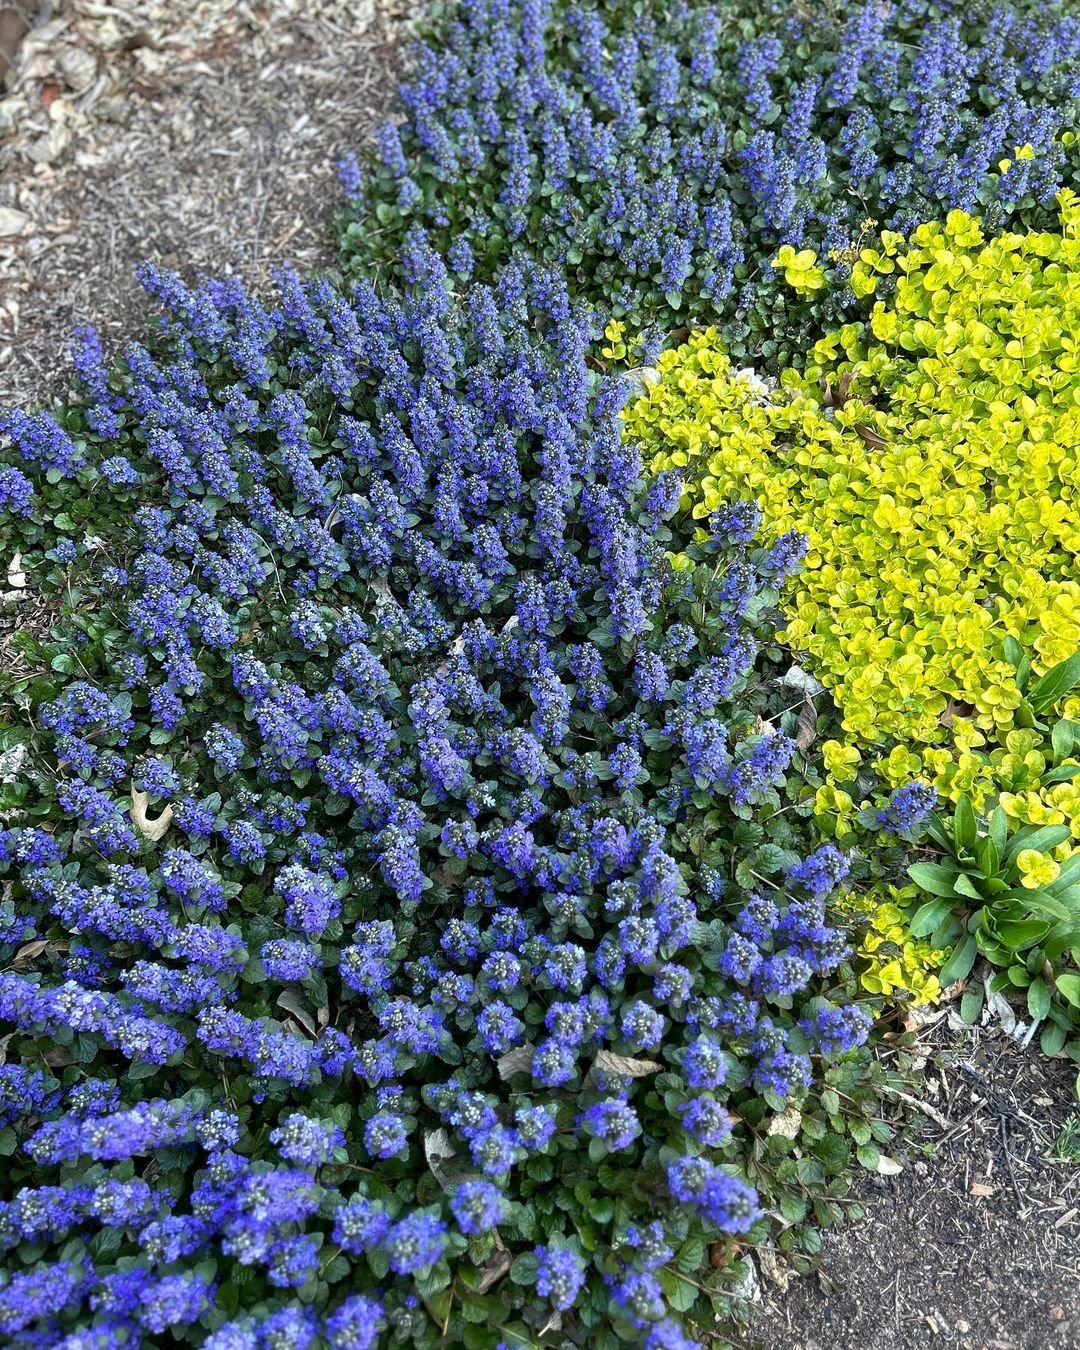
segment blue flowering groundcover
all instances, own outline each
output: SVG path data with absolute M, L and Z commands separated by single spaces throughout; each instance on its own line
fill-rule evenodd
M 22 639 L 33 673 L 9 687 L 0 749 L 19 752 L 0 827 L 0 1246 L 0 1338 L 15 1350 L 126 1350 L 174 1344 L 234 1350 L 647 1345 L 655 1350 L 722 1343 L 746 1285 L 749 1247 L 769 1240 L 805 1270 L 859 1165 L 873 1169 L 889 1137 L 847 934 L 832 902 L 837 886 L 901 867 L 891 856 L 850 858 L 816 840 L 809 815 L 821 771 L 774 642 L 776 601 L 805 548 L 793 535 L 759 547 L 755 509 L 735 504 L 696 537 L 671 476 L 648 480 L 618 416 L 630 386 L 597 361 L 598 338 L 613 311 L 665 335 L 686 308 L 716 316 L 768 361 L 822 315 L 786 311 L 759 278 L 777 241 L 849 246 L 865 214 L 923 215 L 972 198 L 1008 219 L 1033 219 L 1074 169 L 1057 134 L 1075 109 L 1080 27 L 1047 6 L 869 5 L 816 21 L 771 6 L 468 0 L 439 17 L 367 180 L 355 181 L 344 279 L 282 277 L 272 303 L 250 298 L 234 280 L 192 288 L 150 267 L 142 277 L 160 315 L 149 337 L 107 360 L 90 329 L 75 338 L 78 392 L 55 412 L 7 412 L 0 461 L 0 540 L 55 602 L 52 634 Z M 987 167 L 1003 136 L 1044 150 L 1017 179 Z

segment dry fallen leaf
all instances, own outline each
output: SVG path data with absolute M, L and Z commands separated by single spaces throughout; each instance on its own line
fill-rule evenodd
M 986 1183 L 976 1181 L 971 1184 L 969 1192 L 972 1196 L 981 1197 L 990 1197 L 996 1194 L 997 1188 Z
M 817 711 L 810 697 L 804 694 L 803 702 L 798 717 L 795 741 L 796 746 L 801 753 L 805 753 L 813 744 L 817 737 Z
M 837 387 L 833 388 L 830 381 L 824 376 L 819 377 L 818 383 L 824 394 L 823 402 L 825 407 L 830 407 L 839 409 L 845 406 L 852 378 L 853 372 L 845 371 L 840 376 Z
M 756 1257 L 765 1276 L 783 1292 L 788 1290 L 792 1278 L 792 1270 L 786 1263 L 779 1260 L 771 1250 L 760 1246 L 755 1252 Z
M 605 1072 L 635 1078 L 644 1077 L 660 1071 L 662 1067 L 660 1063 L 650 1060 L 628 1058 L 600 1049 L 595 1058 L 592 1069 L 599 1069 Z
M 17 952 L 15 958 L 16 963 L 22 960 L 31 960 L 42 953 L 48 945 L 48 939 L 37 939 L 21 946 Z
M 737 1242 L 728 1239 L 712 1242 L 708 1249 L 710 1266 L 714 1269 L 727 1267 L 736 1259 L 742 1250 L 742 1246 Z
M 22 566 L 22 555 L 16 551 L 9 563 L 7 570 L 7 584 L 11 587 L 17 589 L 25 588 L 27 583 L 25 571 Z
M 880 450 L 885 448 L 888 442 L 875 431 L 868 427 L 861 425 L 857 425 L 854 429 L 863 441 L 872 449 Z
M 622 373 L 622 378 L 629 387 L 636 398 L 647 394 L 650 387 L 661 382 L 661 373 L 653 367 L 639 367 L 627 370 Z
M 508 1051 L 496 1060 L 496 1068 L 500 1078 L 504 1081 L 508 1081 L 515 1073 L 528 1071 L 531 1065 L 534 1051 L 532 1045 L 525 1045 Z
M 309 1010 L 294 991 L 286 989 L 278 996 L 276 1003 L 291 1014 L 302 1028 L 306 1030 L 313 1040 L 318 1037 L 318 1028 Z
M 802 1124 L 802 1115 L 799 1109 L 792 1106 L 773 1117 L 768 1126 L 766 1132 L 767 1136 L 778 1136 L 791 1139 L 797 1138 Z
M 131 794 L 132 802 L 130 817 L 136 827 L 144 837 L 152 841 L 160 840 L 168 830 L 173 816 L 173 806 L 167 803 L 156 818 L 150 819 L 147 813 L 149 802 L 149 794 L 136 790 L 132 783 Z
M 824 686 L 813 676 L 798 665 L 793 663 L 780 679 L 779 683 L 786 686 L 802 692 L 805 696 L 813 696 L 823 692 Z
M 443 1166 L 457 1155 L 444 1126 L 424 1133 L 423 1140 L 426 1161 L 431 1172 L 444 1190 L 448 1189 L 451 1182 Z
M 397 605 L 397 601 L 392 592 L 388 580 L 384 577 L 374 577 L 369 582 L 369 586 L 374 593 L 377 606 Z
M 477 1294 L 482 1295 L 489 1291 L 510 1269 L 512 1262 L 511 1254 L 504 1246 L 498 1246 L 489 1255 L 481 1268 L 481 1275 L 476 1288 Z
M 903 1164 L 883 1154 L 879 1156 L 876 1168 L 877 1173 L 884 1176 L 892 1176 L 899 1175 L 903 1170 Z

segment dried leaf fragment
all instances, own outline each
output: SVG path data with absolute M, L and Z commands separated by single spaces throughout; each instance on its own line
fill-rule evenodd
M 167 803 L 158 816 L 152 819 L 148 816 L 149 794 L 137 790 L 132 783 L 130 817 L 137 830 L 146 838 L 152 841 L 160 840 L 169 829 L 173 815 L 173 806 Z
M 425 1156 L 430 1170 L 444 1190 L 448 1189 L 449 1181 L 444 1164 L 456 1156 L 456 1152 L 444 1127 L 424 1132 L 423 1141 Z
M 592 1068 L 608 1073 L 634 1078 L 638 1078 L 648 1076 L 661 1070 L 662 1065 L 656 1061 L 623 1057 L 605 1050 L 600 1050 L 596 1055 Z
M 508 1250 L 503 1246 L 498 1246 L 489 1255 L 481 1268 L 482 1273 L 476 1288 L 476 1292 L 481 1295 L 486 1294 L 510 1269 L 513 1260 Z
M 795 743 L 800 753 L 805 753 L 814 743 L 817 737 L 817 711 L 811 698 L 804 693 L 803 701 L 798 715 Z
M 888 442 L 878 433 L 871 428 L 863 425 L 857 425 L 853 428 L 870 449 L 881 450 L 887 446 Z
M 528 1071 L 531 1066 L 534 1052 L 534 1048 L 530 1045 L 525 1045 L 511 1050 L 500 1056 L 496 1061 L 496 1068 L 500 1078 L 504 1081 L 509 1080 L 516 1073 Z
M 369 585 L 375 596 L 376 606 L 392 605 L 396 606 L 397 602 L 392 592 L 387 578 L 379 576 L 371 579 Z
M 797 1107 L 789 1107 L 772 1118 L 766 1130 L 767 1136 L 779 1136 L 791 1139 L 797 1138 L 802 1125 L 802 1113 Z
M 286 989 L 278 996 L 276 1003 L 291 1014 L 302 1028 L 306 1030 L 313 1040 L 318 1036 L 318 1028 L 312 1015 L 295 991 Z
M 833 408 L 842 409 L 845 405 L 853 375 L 852 371 L 844 371 L 839 378 L 837 388 L 833 388 L 830 381 L 824 376 L 819 377 L 818 383 L 823 393 L 823 403 L 826 408 Z
M 21 553 L 16 552 L 9 563 L 7 569 L 7 584 L 14 589 L 20 589 L 25 588 L 27 583 L 25 571 L 23 570 Z
M 799 691 L 808 697 L 822 693 L 824 689 L 824 685 L 800 666 L 793 663 L 779 680 L 781 684 Z
M 786 1292 L 791 1282 L 792 1276 L 792 1270 L 787 1264 L 777 1259 L 773 1252 L 766 1248 L 757 1248 L 755 1254 L 765 1276 L 782 1292 Z
M 708 1248 L 709 1262 L 711 1268 L 716 1269 L 726 1268 L 737 1258 L 742 1249 L 741 1244 L 729 1238 L 711 1243 Z
M 11 965 L 12 969 L 20 970 L 26 968 L 49 947 L 49 941 L 45 939 L 37 939 L 23 944 L 16 953 Z

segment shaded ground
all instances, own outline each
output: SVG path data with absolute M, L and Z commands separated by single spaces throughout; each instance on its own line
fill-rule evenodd
M 140 0 L 111 5 L 95 0 L 37 1 L 44 21 L 23 38 L 0 110 L 0 404 L 44 399 L 67 379 L 66 340 L 74 324 L 92 319 L 109 345 L 134 334 L 143 307 L 133 269 L 145 259 L 171 266 L 186 274 L 239 272 L 257 286 L 265 285 L 274 267 L 288 260 L 303 271 L 334 258 L 332 220 L 343 199 L 336 180 L 336 156 L 358 145 L 385 113 L 396 83 L 409 0 L 196 0 L 186 5 Z
M 818 1276 L 792 1280 L 786 1292 L 773 1285 L 765 1287 L 766 1315 L 744 1342 L 745 1350 L 914 1350 L 938 1346 L 972 1350 L 1073 1350 L 1080 1345 L 1080 1148 L 1073 1162 L 1054 1158 L 1063 1125 L 1077 1110 L 1071 1093 L 1077 1066 L 1045 1059 L 1034 1049 L 1022 1049 L 1001 1032 L 956 1030 L 944 1016 L 927 1034 L 932 1054 L 926 1068 L 926 1102 L 941 1121 L 927 1117 L 917 1136 L 918 1148 L 899 1177 L 867 1176 L 858 1189 L 868 1214 L 864 1221 L 826 1236 Z

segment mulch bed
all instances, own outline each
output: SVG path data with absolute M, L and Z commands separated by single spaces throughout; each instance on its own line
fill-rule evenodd
M 969 1350 L 1062 1350 L 1080 1345 L 1080 1162 L 1054 1158 L 1062 1127 L 1078 1107 L 1072 1094 L 1077 1067 L 1064 1060 L 1050 1060 L 993 1029 L 959 1030 L 945 1013 L 926 1034 L 925 1101 L 941 1120 L 922 1117 L 905 1170 L 896 1177 L 865 1176 L 857 1190 L 868 1214 L 863 1221 L 826 1235 L 817 1276 L 792 1280 L 786 1290 L 766 1285 L 765 1314 L 743 1341 L 744 1350 L 914 1350 L 938 1346 Z
M 406 25 L 416 6 L 405 0 L 196 0 L 190 5 L 134 0 L 120 7 L 87 0 L 65 0 L 45 25 L 25 34 L 0 114 L 0 404 L 39 403 L 64 390 L 69 371 L 65 342 L 74 325 L 92 320 L 112 349 L 138 334 L 146 306 L 133 271 L 144 260 L 175 268 L 184 275 L 240 273 L 255 290 L 266 291 L 274 268 L 288 262 L 302 271 L 331 264 L 336 254 L 333 220 L 343 201 L 335 167 L 338 155 L 361 145 L 385 115 L 400 75 Z

